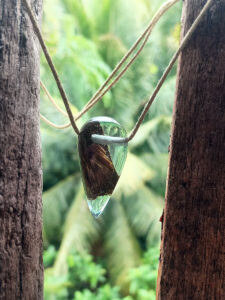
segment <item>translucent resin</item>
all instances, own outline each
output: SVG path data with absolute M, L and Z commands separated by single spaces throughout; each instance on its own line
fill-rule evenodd
M 103 212 L 118 181 L 122 171 L 127 155 L 127 143 L 104 145 L 93 142 L 91 136 L 95 134 L 116 137 L 125 137 L 126 133 L 119 123 L 113 119 L 108 117 L 95 117 L 87 122 L 81 129 L 78 139 L 78 148 L 84 188 L 87 196 L 87 200 L 89 208 L 92 214 L 97 217 Z

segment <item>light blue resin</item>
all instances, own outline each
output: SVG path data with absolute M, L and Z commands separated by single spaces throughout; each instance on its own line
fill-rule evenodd
M 117 173 L 120 177 L 126 159 L 127 153 L 127 143 L 118 144 L 118 143 L 113 144 L 113 143 L 107 146 L 114 166 Z M 104 134 L 104 135 L 108 136 L 117 137 L 126 137 L 126 132 L 121 126 L 118 122 L 111 118 L 107 117 L 97 117 L 87 121 L 90 122 L 95 122 L 95 121 L 99 122 L 103 130 Z M 91 212 L 95 218 L 97 218 L 101 215 L 110 199 L 111 195 L 103 195 L 105 196 L 100 196 L 93 200 L 87 199 L 88 206 Z

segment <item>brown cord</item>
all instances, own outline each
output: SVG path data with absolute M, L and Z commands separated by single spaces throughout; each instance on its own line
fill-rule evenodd
M 76 116 L 76 120 L 78 119 L 92 107 L 115 85 L 138 56 L 144 47 L 148 39 L 154 25 L 158 22 L 159 18 L 163 15 L 165 11 L 179 0 L 170 0 L 161 7 L 153 19 L 153 20 L 144 32 L 138 39 L 127 53 L 118 64 L 103 84 L 95 94 L 89 101 L 80 113 Z M 155 98 L 167 77 L 169 73 L 176 61 L 180 53 L 184 48 L 187 44 L 195 30 L 205 14 L 211 4 L 212 0 L 208 0 L 198 16 L 190 28 L 182 41 L 180 46 L 172 58 L 169 64 L 165 70 L 157 85 L 145 106 L 136 124 L 130 134 L 128 138 L 124 138 L 119 139 L 119 142 L 128 142 L 133 139 L 136 134 L 148 111 Z M 54 76 L 65 106 L 72 125 L 76 133 L 79 134 L 79 131 L 75 123 L 72 113 L 70 109 L 68 100 L 50 56 L 44 42 L 40 31 L 34 16 L 28 4 L 27 0 L 23 0 L 26 6 L 28 13 L 33 25 L 44 53 L 47 61 Z M 144 40 L 140 48 L 134 56 L 116 77 L 110 85 L 104 90 L 106 86 L 127 59 L 136 48 L 144 37 Z M 69 122 L 68 124 L 59 126 L 56 125 L 53 127 L 61 128 L 65 128 L 69 126 Z M 52 123 L 42 116 L 42 119 L 46 121 L 53 126 L 54 124 Z
M 45 56 L 49 66 L 55 79 L 57 85 L 62 98 L 67 112 L 72 126 L 76 134 L 79 134 L 79 130 L 75 123 L 69 104 L 69 102 L 63 87 L 59 78 L 58 74 L 48 51 L 41 34 L 39 27 L 37 23 L 34 15 L 29 5 L 27 0 L 23 0 L 27 11 L 37 36 L 40 43 Z

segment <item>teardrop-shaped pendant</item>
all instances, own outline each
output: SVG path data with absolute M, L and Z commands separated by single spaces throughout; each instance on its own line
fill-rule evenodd
M 117 121 L 108 117 L 95 117 L 84 124 L 80 131 L 78 139 L 78 147 L 83 183 L 87 198 L 88 205 L 91 212 L 96 218 L 102 213 L 107 204 L 120 176 L 126 159 L 127 151 L 127 143 L 115 144 L 117 143 L 112 143 L 106 145 L 93 142 L 92 137 L 93 134 L 102 135 L 113 137 L 126 137 L 126 132 Z

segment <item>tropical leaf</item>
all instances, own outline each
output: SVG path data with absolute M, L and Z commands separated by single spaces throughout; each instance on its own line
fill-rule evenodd
M 159 220 L 163 210 L 163 198 L 162 198 L 153 192 L 146 186 L 142 186 L 140 190 L 128 198 L 124 197 L 122 201 L 128 219 L 136 235 L 140 237 L 147 237 L 149 246 L 153 246 L 160 241 L 160 234 L 161 226 Z
M 65 116 L 57 110 L 47 97 L 41 89 L 41 113 L 46 117 L 54 122 L 54 123 L 59 124 L 64 124 L 69 122 L 69 120 L 68 116 Z M 54 90 L 54 88 L 52 93 L 51 91 L 51 95 L 56 103 L 64 112 L 67 115 L 66 110 L 62 99 L 61 96 L 53 96 Z M 74 116 L 75 115 L 78 113 L 78 108 L 74 105 L 72 103 L 68 103 L 70 104 L 70 108 Z
M 60 42 L 62 34 L 61 30 L 61 26 L 64 18 L 65 18 L 65 13 L 63 8 L 61 4 L 62 0 L 48 0 L 43 2 L 43 20 L 42 33 L 49 47 L 48 48 L 51 54 L 53 55 L 57 49 L 56 45 Z
M 67 292 L 68 284 L 68 280 L 67 275 L 62 276 L 58 276 L 53 274 L 53 270 L 52 268 L 48 268 L 45 270 L 44 283 L 44 299 L 49 300 L 59 300 L 68 299 L 68 290 Z
M 76 250 L 79 252 L 88 252 L 90 249 L 90 247 L 98 237 L 99 231 L 99 222 L 91 215 L 86 202 L 84 198 L 84 192 L 81 184 L 73 203 L 70 209 L 66 218 L 63 237 L 54 266 L 54 274 L 58 275 L 66 273 L 67 269 L 66 259 L 72 250 Z
M 65 215 L 69 208 L 71 200 L 74 196 L 76 191 L 77 185 L 78 180 L 79 182 L 79 176 L 68 176 L 65 180 L 61 181 L 56 185 L 44 193 L 43 194 L 43 224 L 44 236 L 45 244 L 52 243 L 50 244 L 59 243 L 62 237 L 62 225 L 65 219 Z
M 113 69 L 115 66 L 128 49 L 120 39 L 112 33 L 108 33 L 106 34 L 100 35 L 98 39 L 98 48 L 103 57 L 108 63 Z
M 171 117 L 173 109 L 174 102 L 175 96 L 175 91 L 176 79 L 174 75 L 173 77 L 169 78 L 164 84 L 162 88 L 159 92 L 157 96 L 150 109 L 149 114 L 150 118 L 152 119 L 158 116 L 164 116 Z
M 127 159 L 122 174 L 114 193 L 114 198 L 119 199 L 124 195 L 124 196 L 128 197 L 138 191 L 144 186 L 145 182 L 150 180 L 150 179 L 154 177 L 154 171 L 137 156 L 129 152 L 128 151 Z
M 63 2 L 66 8 L 73 16 L 76 21 L 76 24 L 80 33 L 81 33 L 85 36 L 90 38 L 93 34 L 95 29 L 95 23 L 94 21 L 88 13 L 87 8 L 84 1 L 80 0 L 72 1 L 74 0 L 64 0 Z
M 147 183 L 148 187 L 158 195 L 164 198 L 165 194 L 166 182 L 167 173 L 168 165 L 168 153 L 145 153 L 145 154 L 141 156 L 141 157 L 145 163 L 149 165 L 155 172 L 155 176 Z
M 105 236 L 105 240 L 104 247 L 106 252 L 108 269 L 109 269 L 111 279 L 113 283 L 119 285 L 125 291 L 128 287 L 129 282 L 127 277 L 129 269 L 136 266 L 140 264 L 141 249 L 131 228 L 126 216 L 126 213 L 121 205 L 119 201 L 113 201 L 112 199 L 110 206 L 107 211 L 109 213 L 105 215 L 104 220 L 111 220 L 106 222 L 108 227 Z
M 164 145 L 164 143 L 166 143 L 168 148 L 168 134 L 170 130 L 171 119 L 170 117 L 160 116 L 143 124 L 140 128 L 137 134 L 134 139 L 130 142 L 130 145 L 131 149 L 132 149 L 141 145 L 147 141 L 150 145 L 150 147 L 154 149 L 155 152 L 162 152 L 164 151 L 160 151 Z M 161 137 L 160 135 L 161 132 Z
M 44 128 L 44 124 L 41 128 L 41 136 L 43 147 L 42 146 L 43 161 L 42 159 L 44 178 L 44 191 L 45 191 L 60 181 L 68 176 L 73 174 L 79 172 L 79 166 L 77 150 L 77 141 L 74 136 L 74 132 L 70 129 L 63 131 L 58 130 L 53 128 L 45 127 Z

